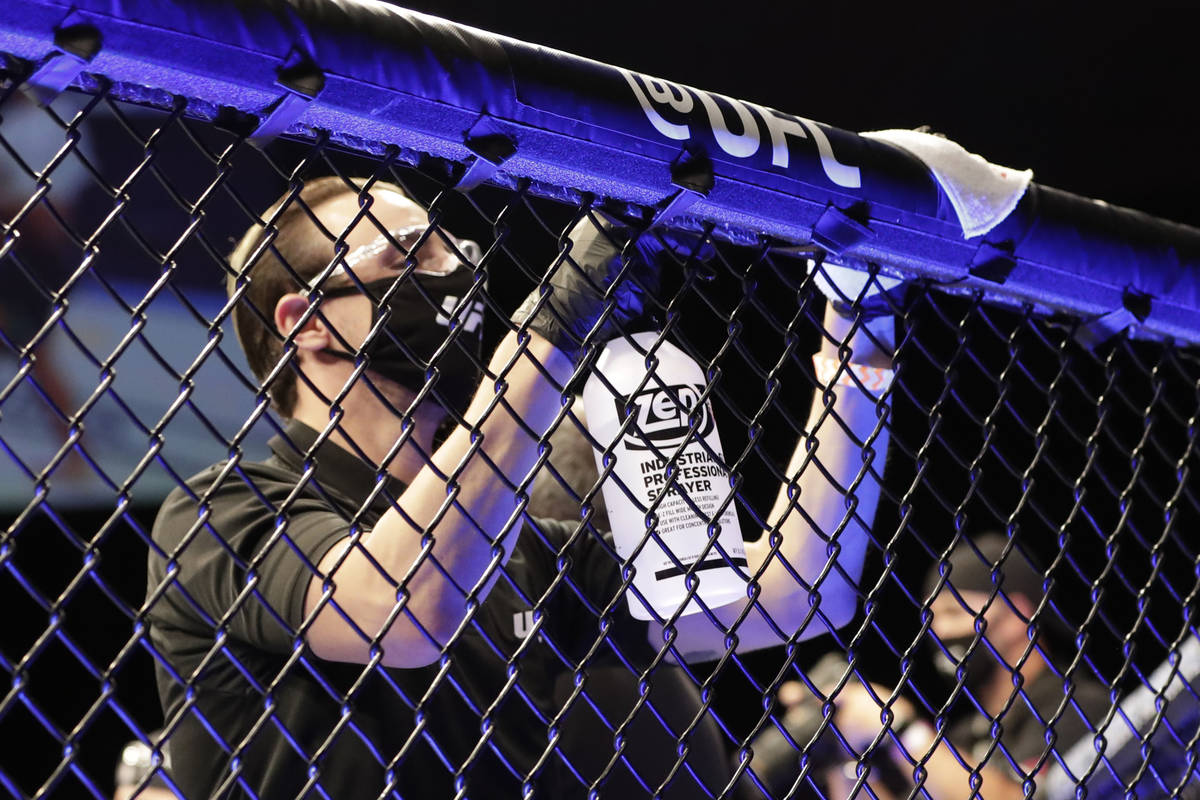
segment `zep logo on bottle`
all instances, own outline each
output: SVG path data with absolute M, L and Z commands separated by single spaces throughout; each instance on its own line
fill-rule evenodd
M 697 384 L 678 384 L 642 392 L 616 400 L 617 416 L 623 416 L 627 408 L 632 410 L 635 422 L 625 435 L 622 443 L 630 453 L 644 452 L 644 458 L 639 464 L 641 483 L 647 501 L 653 501 L 665 490 L 682 492 L 707 506 L 713 512 L 722 498 L 710 496 L 714 489 L 713 479 L 726 479 L 728 473 L 705 447 L 698 443 L 713 434 L 715 425 L 709 404 L 700 402 L 704 387 Z M 668 487 L 668 464 L 673 467 L 675 482 Z M 697 444 L 679 453 L 675 452 L 689 442 Z M 688 505 L 680 498 L 679 505 Z
M 624 416 L 626 407 L 634 410 L 635 423 L 626 433 L 624 440 L 625 446 L 631 450 L 651 450 L 667 448 L 676 448 L 683 444 L 689 434 L 702 438 L 712 433 L 714 423 L 707 403 L 701 404 L 702 387 L 694 384 L 679 384 L 660 388 L 648 389 L 630 397 L 617 398 L 615 402 L 618 417 Z M 692 427 L 693 411 L 700 415 L 693 434 Z

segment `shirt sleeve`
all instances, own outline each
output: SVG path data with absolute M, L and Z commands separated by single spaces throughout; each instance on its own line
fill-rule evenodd
M 214 472 L 211 477 L 222 482 L 217 486 L 197 479 L 192 490 L 209 491 L 205 502 L 182 490 L 175 490 L 163 505 L 155 525 L 154 540 L 167 556 L 166 561 L 152 555 L 151 577 L 169 584 L 161 601 L 167 607 L 151 613 L 174 626 L 225 628 L 231 636 L 270 652 L 287 652 L 293 648 L 303 616 L 305 594 L 318 562 L 332 546 L 350 534 L 350 521 L 322 499 L 308 495 L 293 496 L 295 482 L 232 472 L 219 479 Z

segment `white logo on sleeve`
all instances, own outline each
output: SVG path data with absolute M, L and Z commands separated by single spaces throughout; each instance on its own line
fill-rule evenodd
M 514 635 L 519 639 L 526 639 L 534 624 L 533 610 L 526 610 L 524 611 L 513 614 Z
M 468 309 L 459 309 L 460 298 L 448 294 L 444 299 L 441 307 L 443 311 L 436 316 L 435 321 L 442 326 L 449 327 L 452 314 L 459 321 L 468 333 L 473 333 L 482 324 L 484 307 L 482 300 L 473 300 Z

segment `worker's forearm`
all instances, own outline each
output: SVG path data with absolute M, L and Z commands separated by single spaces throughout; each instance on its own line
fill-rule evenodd
M 854 613 L 857 597 L 855 585 L 860 577 L 879 497 L 880 481 L 889 439 L 887 427 L 879 425 L 885 402 L 854 386 L 834 385 L 826 392 L 816 390 L 807 420 L 806 435 L 801 437 L 787 467 L 788 482 L 781 486 L 768 519 L 772 526 L 778 526 L 781 539 L 780 556 L 810 584 L 819 579 L 829 560 L 830 552 L 836 553 L 836 563 L 816 588 L 822 598 L 822 612 L 836 624 L 844 624 Z M 850 346 L 850 362 L 873 367 L 891 367 L 889 319 L 873 322 L 878 344 L 864 328 L 851 336 L 852 322 L 830 312 L 823 321 L 830 338 L 824 340 L 820 354 L 837 359 L 842 345 Z M 762 579 L 764 600 L 770 612 L 772 597 L 782 606 L 794 596 L 797 583 L 777 557 Z M 824 626 L 816 625 L 814 635 L 824 632 Z M 832 395 L 832 406 L 825 402 Z
M 725 648 L 724 631 L 737 622 L 738 650 L 749 651 L 781 644 L 775 625 L 788 637 L 795 631 L 804 639 L 825 633 L 829 627 L 814 615 L 794 572 L 821 595 L 819 613 L 836 628 L 852 620 L 857 606 L 857 589 L 880 492 L 878 480 L 888 445 L 888 429 L 878 423 L 885 402 L 857 388 L 839 385 L 815 392 L 806 423 L 807 436 L 801 435 L 768 518 L 770 526 L 762 537 L 746 546 L 750 574 L 761 572 L 757 603 L 775 624 L 768 624 L 760 613 L 745 612 L 746 602 L 729 604 L 717 610 L 718 627 L 701 615 L 686 616 L 677 623 L 678 651 L 691 661 L 719 657 Z M 852 361 L 875 367 L 890 367 L 891 320 L 878 320 L 873 325 L 882 341 L 877 345 L 864 331 L 851 336 L 851 323 L 830 310 L 823 324 L 834 341 L 823 345 L 821 353 L 835 357 L 840 343 L 853 347 Z M 827 568 L 831 552 L 836 553 L 836 564 Z M 864 444 L 870 448 L 871 456 L 864 462 Z M 778 539 L 779 550 L 772 555 L 772 542 Z M 848 511 L 847 498 L 853 498 L 853 511 Z M 827 409 L 826 396 L 834 398 Z
M 372 638 L 383 632 L 387 664 L 404 667 L 427 661 L 438 650 L 404 614 L 389 623 L 398 602 L 439 642 L 445 642 L 466 614 L 465 595 L 486 578 L 475 597 L 482 601 L 496 579 L 495 561 L 503 562 L 511 552 L 520 529 L 513 485 L 519 485 L 537 461 L 537 437 L 549 426 L 561 407 L 561 392 L 553 385 L 567 380 L 572 367 L 566 358 L 536 334 L 509 369 L 508 365 L 519 348 L 516 335 L 511 334 L 498 346 L 488 369 L 497 379 L 485 379 L 465 414 L 469 427 L 457 427 L 398 499 L 398 508 L 389 509 L 343 560 L 344 546 L 328 560 L 341 561 L 334 576 L 338 588 L 333 600 Z M 361 661 L 367 643 L 345 630 L 329 632 L 345 624 L 328 610 L 319 632 L 325 641 L 342 642 L 342 649 L 326 651 L 326 657 Z M 547 381 L 538 363 L 555 378 Z
M 427 529 L 435 538 L 434 556 L 464 589 L 478 582 L 493 559 L 493 543 L 508 555 L 515 540 L 514 515 L 517 505 L 513 487 L 521 483 L 536 462 L 538 439 L 561 409 L 561 392 L 539 372 L 539 363 L 561 382 L 570 375 L 570 365 L 563 356 L 536 334 L 506 372 L 519 347 L 515 333 L 504 339 L 491 359 L 489 370 L 497 379 L 485 379 L 465 415 L 469 427 L 459 426 L 433 455 L 433 464 L 422 470 L 400 498 L 400 509 L 410 522 L 397 512 L 389 512 L 372 533 L 372 538 L 415 541 Z M 411 547 L 396 563 L 401 566 L 411 565 Z M 445 578 L 430 571 L 430 577 L 441 585 Z M 450 495 L 454 499 L 438 520 Z M 461 604 L 462 596 L 449 598 L 451 602 Z M 450 587 L 438 586 L 439 593 Z

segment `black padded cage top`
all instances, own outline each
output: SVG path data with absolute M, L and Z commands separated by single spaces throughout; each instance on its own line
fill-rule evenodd
M 460 74 L 437 44 L 454 26 L 369 5 L 239 6 L 247 53 L 282 27 L 327 47 L 283 57 L 273 100 L 249 73 L 238 105 L 219 39 L 140 62 L 129 48 L 102 56 L 130 19 L 61 15 L 36 38 L 30 32 L 55 3 L 18 3 L 7 11 L 0 79 L 1 468 L 0 594 L 9 612 L 0 640 L 0 665 L 10 682 L 0 700 L 0 786 L 13 797 L 105 797 L 129 789 L 188 797 L 933 797 L 1188 797 L 1198 777 L 1196 594 L 1200 578 L 1193 468 L 1200 389 L 1190 267 L 1196 232 L 1120 210 L 1101 237 L 1090 203 L 1034 185 L 1042 200 L 995 230 L 1050 216 L 1037 235 L 974 241 L 918 204 L 900 214 L 913 164 L 860 187 L 872 208 L 797 193 L 794 215 L 755 200 L 759 189 L 693 140 L 663 172 L 660 195 L 640 183 L 649 146 L 631 146 L 628 174 L 582 146 L 572 170 L 570 153 L 497 121 L 469 123 L 455 151 L 431 133 L 430 97 L 385 106 L 372 137 L 343 105 L 320 106 L 331 39 L 350 52 L 367 25 L 393 13 L 429 36 L 430 69 Z M 599 303 L 600 318 L 558 349 L 581 351 L 577 362 L 543 347 L 544 314 L 572 318 L 561 281 L 586 269 L 598 227 L 616 278 Z M 639 343 L 642 370 L 686 356 L 700 377 L 687 385 L 604 367 L 603 339 Z M 658 546 L 681 594 L 673 605 L 652 603 L 637 558 Z M 596 387 L 620 429 L 603 437 L 579 395 Z M 432 253 L 460 279 L 453 292 L 430 289 L 425 259 Z M 719 605 L 703 599 L 719 573 L 742 589 Z M 1087 263 L 1052 293 L 1044 276 L 1067 274 L 1072 242 Z M 638 487 L 619 471 L 640 449 L 651 453 Z M 868 276 L 836 302 L 823 295 L 850 275 Z M 379 255 L 393 254 L 386 280 L 365 279 Z M 671 519 L 700 532 L 683 553 Z M 175 88 L 206 61 L 214 80 Z M 733 521 L 746 541 L 744 558 L 726 538 Z M 323 13 L 359 25 L 316 29 Z M 431 323 L 405 334 L 400 311 Z

